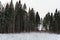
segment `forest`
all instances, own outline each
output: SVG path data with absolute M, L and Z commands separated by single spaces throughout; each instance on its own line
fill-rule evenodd
M 4 6 L 2 9 L 2 11 L 0 11 L 0 33 L 16 33 L 25 32 L 38 31 L 38 26 L 40 23 L 40 17 L 38 12 L 35 13 L 34 9 L 32 8 L 31 10 L 30 7 L 28 12 L 26 11 L 27 7 L 25 3 L 23 4 L 25 5 L 22 5 L 20 0 L 18 2 L 17 1 L 15 6 L 14 8 L 13 1 L 11 0 L 10 4 L 7 3 L 5 8 Z
M 24 5 L 21 4 L 21 0 L 19 0 L 18 2 L 17 1 L 14 8 L 13 1 L 11 0 L 10 4 L 7 3 L 6 5 L 7 6 L 2 8 L 4 10 L 0 11 L 0 33 L 20 33 L 20 32 L 39 32 L 38 28 L 41 23 L 41 19 L 39 15 L 39 12 L 38 11 L 37 12 L 35 12 L 34 8 L 29 8 L 28 12 L 26 11 L 27 10 L 27 7 L 26 4 L 24 3 Z M 45 16 L 43 19 L 43 20 L 42 20 L 43 22 L 42 23 L 43 23 L 43 27 L 46 29 L 45 31 L 47 31 L 47 32 L 49 31 L 49 32 L 54 32 L 54 33 L 56 32 L 59 33 L 60 32 L 60 11 L 59 11 L 56 9 L 54 13 L 50 13 L 49 11 Z M 1 8 L 0 8 L 1 9 Z

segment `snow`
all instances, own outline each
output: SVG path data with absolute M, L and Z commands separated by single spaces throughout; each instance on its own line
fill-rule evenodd
M 31 32 L 33 33 L 20 33 L 10 34 L 12 33 L 8 34 L 0 34 L 0 40 L 60 40 L 60 34 L 58 34 L 46 33 L 36 32 L 38 33 L 35 32 Z
M 40 24 L 38 28 L 40 32 L 42 29 L 43 31 L 47 30 L 43 27 L 43 24 Z

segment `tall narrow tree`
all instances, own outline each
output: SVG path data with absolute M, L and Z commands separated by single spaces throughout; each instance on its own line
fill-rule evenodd
M 9 4 L 7 3 L 5 10 L 5 24 L 7 34 L 8 32 L 8 26 L 10 25 L 9 22 L 10 18 L 9 20 Z
M 12 1 L 14 0 L 11 0 L 11 2 L 9 8 L 9 17 L 10 21 L 9 19 L 10 26 L 8 30 L 10 31 L 8 32 L 13 32 L 14 30 L 12 29 L 14 29 L 13 25 L 14 17 L 14 11 L 13 2 Z
M 36 16 L 36 23 L 39 24 L 40 24 L 40 17 L 37 11 Z
M 33 7 L 30 11 L 29 15 L 30 25 L 31 30 L 33 31 L 35 26 L 35 13 Z
M 40 24 L 40 17 L 37 11 L 36 16 L 36 28 L 38 28 L 38 27 Z M 37 30 L 38 30 L 39 29 L 37 29 Z

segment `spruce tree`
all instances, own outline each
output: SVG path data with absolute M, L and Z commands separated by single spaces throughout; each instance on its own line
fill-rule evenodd
M 36 23 L 39 24 L 40 24 L 40 17 L 37 11 L 36 16 Z
M 16 2 L 15 9 L 15 30 L 16 32 L 20 32 L 21 30 L 21 20 L 20 22 L 21 18 L 20 19 L 21 12 L 21 8 L 22 10 L 21 5 L 21 1 L 19 0 L 19 2 Z
M 16 3 L 15 10 L 16 15 L 15 18 L 15 28 L 16 32 L 20 32 L 24 31 L 24 19 L 25 13 L 28 13 L 26 11 L 22 9 L 22 5 L 20 0 L 18 0 L 20 1 Z M 18 8 L 17 9 L 17 7 L 18 7 Z
M 8 28 L 10 24 L 9 23 L 9 19 L 10 21 L 9 16 L 9 5 L 8 2 L 5 8 L 5 24 L 7 34 L 8 32 Z
M 45 26 L 46 31 L 50 29 L 47 28 L 49 28 L 50 22 L 50 12 L 48 12 L 44 18 L 43 23 L 44 28 Z
M 24 10 L 28 9 L 27 8 L 25 3 L 24 2 L 23 9 Z
M 36 28 L 38 28 L 40 24 L 40 16 L 39 15 L 38 12 L 36 12 Z M 37 29 L 38 30 L 38 29 Z
M 58 12 L 56 8 L 54 15 L 55 27 L 55 32 L 59 31 L 58 30 Z
M 60 31 L 60 12 L 58 10 L 58 31 Z
M 29 17 L 30 23 L 30 30 L 32 30 L 33 32 L 35 25 L 35 13 L 33 8 L 32 8 L 29 13 Z
M 13 32 L 14 30 L 12 29 L 14 29 L 13 25 L 14 17 L 14 9 L 12 0 L 11 1 L 11 2 L 9 6 L 9 20 L 10 18 L 9 23 L 10 24 L 8 28 L 9 32 Z
M 53 13 L 51 13 L 50 19 L 50 23 L 49 30 L 51 31 L 55 30 L 52 28 L 54 28 L 54 24 L 53 21 L 54 23 L 53 18 Z

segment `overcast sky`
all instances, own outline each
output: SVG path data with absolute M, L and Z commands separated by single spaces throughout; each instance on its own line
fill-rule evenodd
M 39 15 L 43 18 L 46 14 L 48 12 L 54 12 L 56 8 L 59 10 L 60 10 L 60 0 L 21 0 L 22 4 L 26 3 L 28 9 L 30 6 L 30 8 L 34 8 L 34 10 L 39 12 Z M 10 3 L 10 0 L 0 0 L 4 6 L 6 3 Z M 20 1 L 18 0 L 13 0 L 14 5 L 16 2 L 16 1 Z

